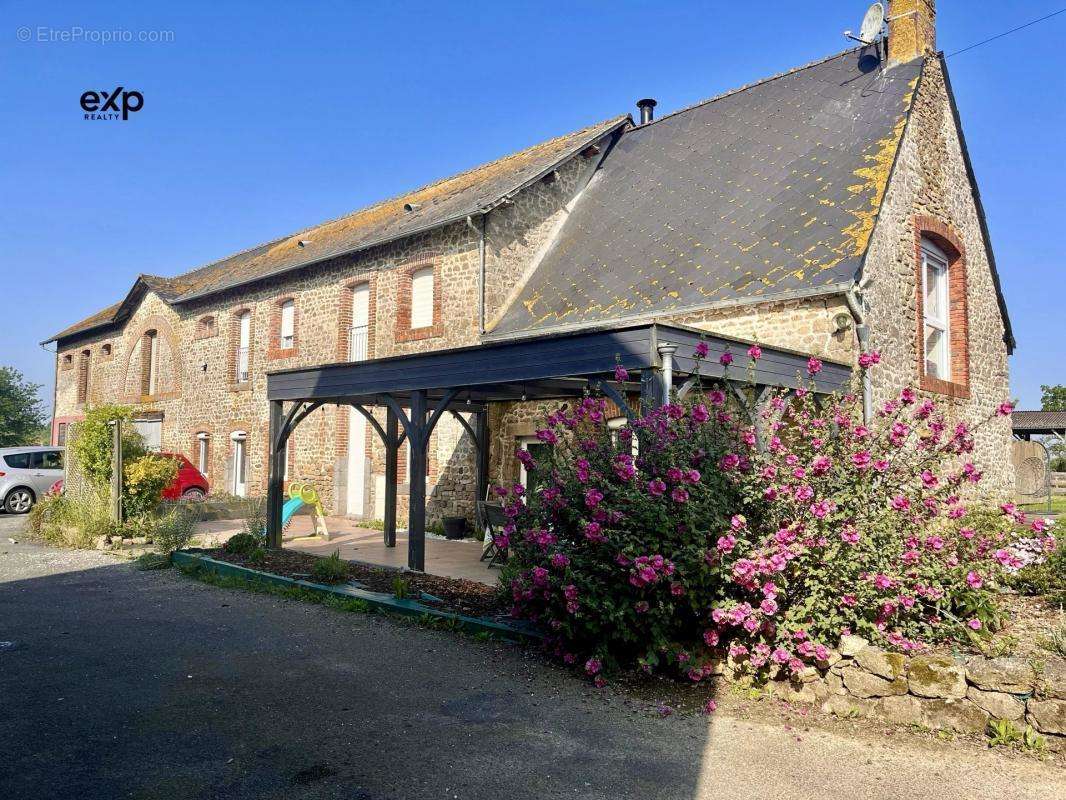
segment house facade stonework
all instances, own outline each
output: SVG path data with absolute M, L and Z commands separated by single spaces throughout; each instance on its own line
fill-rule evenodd
M 271 371 L 362 359 L 375 359 L 475 345 L 501 333 L 495 327 L 516 304 L 536 305 L 526 296 L 548 254 L 557 260 L 575 235 L 573 219 L 612 153 L 643 127 L 623 117 L 501 160 L 392 201 L 168 280 L 142 276 L 123 303 L 57 335 L 54 440 L 90 406 L 114 402 L 130 404 L 146 425 L 155 425 L 161 450 L 185 453 L 195 464 L 201 456 L 214 492 L 265 493 L 268 456 L 266 374 Z M 974 424 L 1008 396 L 1007 358 L 1011 340 L 979 201 L 942 61 L 931 53 L 931 41 L 915 38 L 910 57 L 925 60 L 903 103 L 896 140 L 875 142 L 879 159 L 872 173 L 874 211 L 860 215 L 861 262 L 850 284 L 666 310 L 649 317 L 853 365 L 860 353 L 859 324 L 869 329 L 869 347 L 883 354 L 871 395 L 875 408 L 908 384 L 947 402 L 954 419 Z M 378 519 L 383 507 L 385 452 L 367 421 L 347 407 L 322 406 L 298 426 L 287 447 L 288 479 L 312 482 L 331 512 Z M 471 514 L 476 492 L 476 447 L 457 420 L 443 416 L 428 446 L 428 519 Z M 921 246 L 933 241 L 950 259 L 950 380 L 925 374 Z M 489 405 L 489 483 L 518 481 L 521 472 L 513 453 L 553 405 L 515 401 Z M 1013 494 L 1008 420 L 997 420 L 980 430 L 975 458 L 988 477 L 988 491 L 1000 498 Z M 324 245 L 384 219 L 402 233 L 383 235 L 335 254 Z M 406 452 L 400 448 L 398 517 L 406 516 Z M 447 215 L 441 208 L 479 191 L 474 210 Z M 291 339 L 282 337 L 285 315 L 293 321 Z M 603 263 L 602 280 L 610 280 L 616 265 Z M 302 251 L 324 253 L 303 265 Z M 417 225 L 426 214 L 438 214 L 431 224 Z

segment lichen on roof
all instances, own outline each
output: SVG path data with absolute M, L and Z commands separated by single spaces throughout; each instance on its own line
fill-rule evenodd
M 184 303 L 340 255 L 372 247 L 432 229 L 492 206 L 616 129 L 630 123 L 629 115 L 622 115 L 552 139 L 346 215 L 245 250 L 171 278 L 149 275 L 139 276 L 138 281 L 159 294 L 166 302 Z M 63 338 L 116 321 L 123 308 L 122 301 L 67 328 L 49 340 Z

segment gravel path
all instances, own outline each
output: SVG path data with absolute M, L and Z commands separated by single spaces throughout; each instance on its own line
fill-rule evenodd
M 173 572 L 140 572 L 103 554 L 55 550 L 31 543 L 10 544 L 20 521 L 0 516 L 0 640 L 15 643 L 0 650 L 0 798 L 345 798 L 352 800 L 427 798 L 782 798 L 1049 798 L 1066 796 L 1063 772 L 1046 763 L 900 737 L 892 741 L 843 735 L 831 730 L 794 731 L 779 723 L 745 721 L 728 716 L 656 718 L 609 692 L 604 694 L 513 647 L 423 629 L 370 615 L 354 614 L 196 583 Z

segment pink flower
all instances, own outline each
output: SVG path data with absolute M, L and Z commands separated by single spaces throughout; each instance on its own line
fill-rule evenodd
M 790 660 L 791 654 L 783 648 L 779 647 L 772 652 L 771 658 L 775 663 L 784 664 Z
M 854 595 L 850 594 L 844 594 L 841 599 L 841 605 L 851 608 L 857 604 L 857 599 Z
M 731 552 L 735 548 L 736 540 L 732 535 L 727 535 L 718 538 L 716 546 L 719 551 L 725 553 Z
M 705 644 L 709 647 L 714 647 L 719 643 L 720 637 L 718 631 L 713 629 L 709 629 L 703 632 L 703 637 Z
M 591 488 L 586 491 L 584 496 L 585 504 L 588 508 L 592 509 L 596 508 L 605 496 L 598 490 L 594 488 Z
M 936 487 L 939 482 L 938 478 L 929 470 L 924 470 L 920 475 L 923 485 L 928 489 Z
M 811 469 L 816 474 L 823 474 L 831 468 L 832 462 L 830 458 L 821 454 L 811 462 Z
M 585 524 L 584 529 L 584 536 L 590 541 L 597 543 L 606 541 L 606 537 L 601 533 L 601 524 L 593 521 Z
M 706 342 L 700 341 L 695 347 L 694 353 L 696 358 L 706 358 L 709 352 L 709 348 Z
M 974 589 L 980 589 L 983 585 L 983 577 L 978 573 L 971 570 L 966 574 L 966 581 L 969 586 Z
M 717 707 L 717 702 L 713 699 L 708 699 L 703 708 L 703 714 L 710 714 L 716 711 Z
M 911 504 L 909 498 L 903 495 L 894 495 L 890 501 L 890 506 L 897 511 L 905 511 L 909 509 Z
M 823 362 L 816 358 L 812 357 L 808 359 L 807 370 L 809 375 L 814 376 L 823 370 Z
M 620 364 L 615 367 L 614 372 L 614 376 L 616 381 L 623 382 L 629 379 L 629 372 Z
M 848 525 L 841 531 L 840 536 L 841 540 L 848 544 L 857 544 L 860 538 L 860 535 L 858 531 L 854 526 Z
M 870 367 L 879 363 L 881 359 L 879 351 L 872 351 L 861 353 L 858 360 L 859 366 L 863 369 L 867 369 Z
M 732 354 L 728 350 L 720 356 L 719 361 L 721 365 L 727 367 L 733 362 L 733 358 Z
M 749 357 L 754 361 L 756 361 L 760 359 L 762 355 L 762 349 L 757 345 L 752 345 L 747 352 Z
M 977 618 L 972 618 L 967 622 L 967 626 L 971 629 L 975 631 L 981 630 L 983 626 L 981 621 Z
M 705 405 L 701 404 L 696 404 L 691 410 L 691 417 L 695 422 L 702 423 L 706 422 L 709 418 L 709 413 Z
M 570 564 L 570 560 L 564 553 L 554 553 L 551 558 L 551 563 L 554 568 L 559 569 L 563 569 Z
M 667 486 L 663 480 L 656 478 L 648 483 L 647 488 L 648 493 L 655 497 L 661 496 L 666 493 Z
M 585 662 L 585 672 L 591 676 L 598 674 L 602 669 L 602 663 L 599 659 L 592 657 Z
M 1010 416 L 1013 411 L 1013 403 L 1009 402 L 1000 403 L 995 412 L 997 416 L 1006 417 Z
M 774 600 L 768 599 L 764 599 L 760 604 L 760 609 L 765 615 L 770 616 L 776 613 L 778 609 L 778 605 Z
M 864 450 L 854 453 L 851 457 L 852 464 L 859 469 L 866 469 L 869 465 L 871 461 L 871 455 L 869 451 Z

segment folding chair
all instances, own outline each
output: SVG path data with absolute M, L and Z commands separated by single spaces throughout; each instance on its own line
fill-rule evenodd
M 499 566 L 507 561 L 507 548 L 500 548 L 495 541 L 496 535 L 501 532 L 507 521 L 502 505 L 478 501 L 476 509 L 477 522 L 480 529 L 486 537 L 486 545 L 480 558 L 481 561 L 489 560 L 488 567 Z

